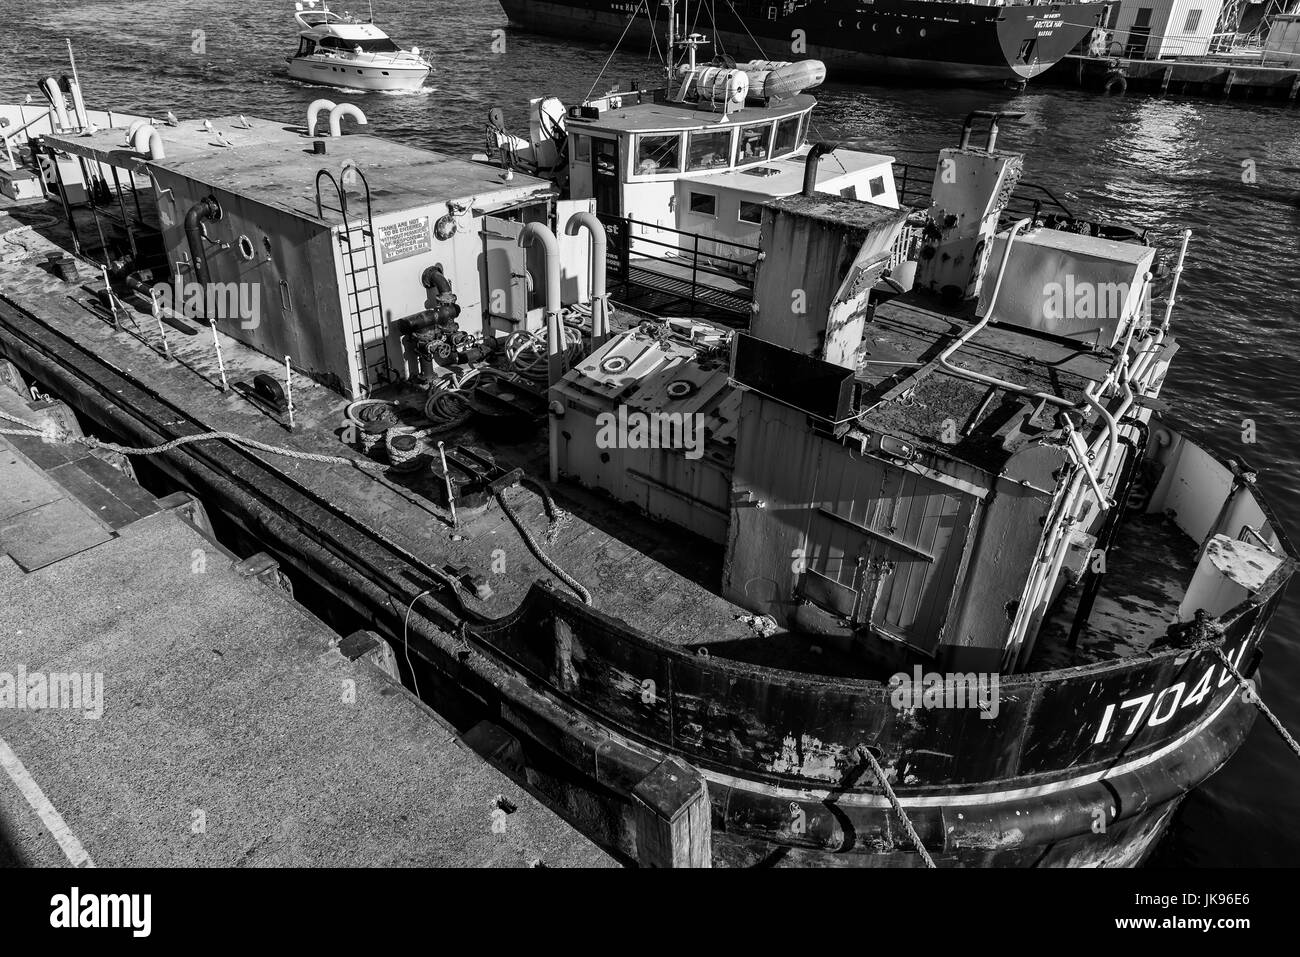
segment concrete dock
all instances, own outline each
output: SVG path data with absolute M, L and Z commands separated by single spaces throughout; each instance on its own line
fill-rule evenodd
M 467 747 L 447 724 L 386 673 L 387 647 L 362 633 L 343 640 L 289 597 L 272 561 L 235 558 L 203 533 L 202 510 L 184 494 L 155 500 L 124 473 L 76 446 L 0 436 L 0 770 L 0 864 L 35 866 L 613 866 L 614 860 Z M 0 385 L 0 410 L 38 418 L 41 406 Z

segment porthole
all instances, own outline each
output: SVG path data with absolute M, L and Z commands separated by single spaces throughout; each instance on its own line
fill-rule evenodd
M 921 28 L 919 32 L 920 37 L 925 37 L 926 35 L 926 30 L 925 28 Z
M 245 262 L 251 262 L 255 256 L 255 248 L 250 238 L 246 235 L 240 235 L 238 239 L 238 248 L 240 256 Z

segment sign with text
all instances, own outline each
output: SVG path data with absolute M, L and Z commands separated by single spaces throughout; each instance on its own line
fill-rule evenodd
M 381 260 L 386 263 L 396 261 L 432 251 L 432 237 L 429 226 L 429 218 L 424 216 L 378 226 L 378 233 Z

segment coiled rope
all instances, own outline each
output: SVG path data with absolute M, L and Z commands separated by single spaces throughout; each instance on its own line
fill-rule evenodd
M 876 776 L 887 798 L 890 802 L 896 815 L 914 846 L 928 868 L 938 868 L 926 849 L 888 781 L 883 769 L 872 753 L 864 746 L 860 746 L 857 751 L 869 764 Z
M 1228 656 L 1221 647 L 1215 646 L 1214 651 L 1224 666 L 1235 679 L 1243 690 L 1246 700 L 1256 706 L 1272 724 L 1286 743 L 1296 755 L 1300 758 L 1300 743 L 1290 734 L 1277 717 L 1263 701 L 1250 685 L 1245 677 L 1240 674 Z

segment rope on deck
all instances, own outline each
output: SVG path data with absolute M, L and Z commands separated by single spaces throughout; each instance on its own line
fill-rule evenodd
M 868 748 L 861 746 L 858 750 L 871 767 L 902 826 L 928 868 L 937 869 L 937 866 L 926 849 L 888 781 L 884 770 Z
M 587 589 L 547 555 L 516 513 L 507 502 L 503 490 L 495 489 L 494 496 L 504 513 L 516 529 L 533 555 L 557 578 L 573 590 L 586 605 L 593 605 L 593 597 Z M 548 502 L 548 511 L 554 506 L 548 494 L 544 494 L 544 500 Z
M 180 446 L 200 441 L 224 440 L 250 448 L 295 459 L 331 464 L 341 464 L 368 471 L 381 472 L 387 469 L 386 465 L 344 457 L 304 452 L 275 446 L 225 431 L 213 431 L 184 436 L 156 446 L 141 448 L 129 447 L 85 436 L 76 436 L 65 432 L 57 433 L 33 423 L 0 411 L 0 418 L 25 427 L 21 429 L 0 429 L 0 435 L 31 437 L 68 444 L 77 444 L 127 455 L 152 455 L 165 453 Z M 553 575 L 574 591 L 585 604 L 592 605 L 593 599 L 589 591 L 548 556 L 506 501 L 502 492 L 497 490 L 495 497 L 531 552 Z M 553 530 L 564 517 L 545 486 L 535 480 L 524 478 L 525 482 L 533 487 L 542 498 Z
M 1236 680 L 1243 690 L 1243 696 L 1248 703 L 1254 703 L 1257 707 L 1273 725 L 1286 743 L 1296 755 L 1300 758 L 1300 744 L 1286 729 L 1277 717 L 1258 695 L 1245 677 L 1239 673 L 1231 660 L 1220 646 L 1213 649 L 1223 665 Z

